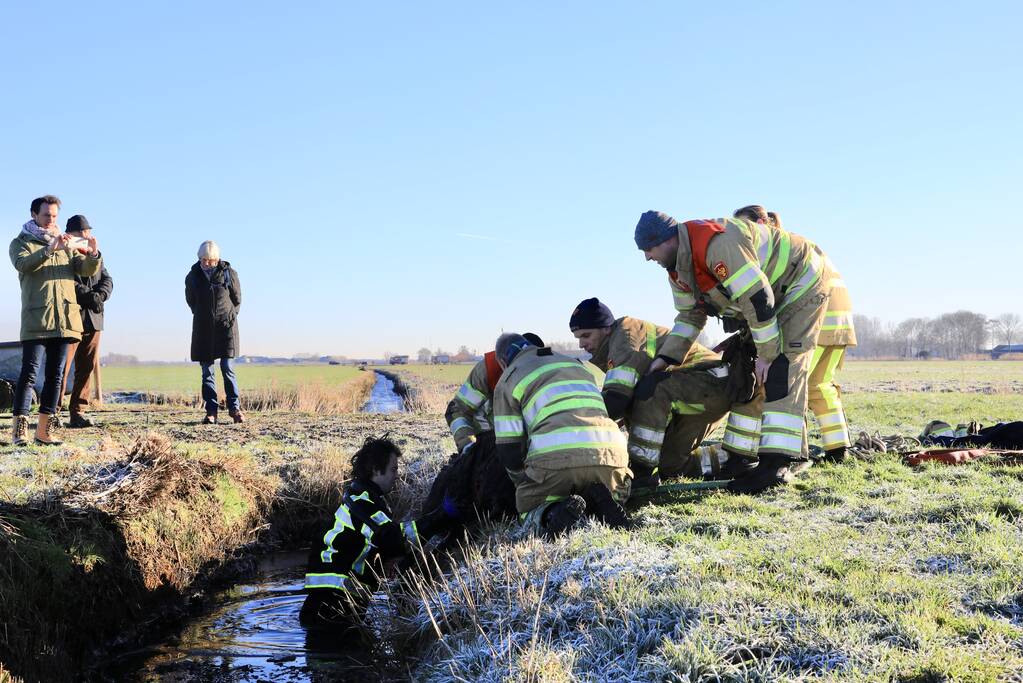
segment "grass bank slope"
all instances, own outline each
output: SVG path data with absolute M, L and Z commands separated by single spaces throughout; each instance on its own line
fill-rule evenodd
M 917 681 L 1016 681 L 1023 670 L 1023 541 L 1023 468 L 991 465 L 910 469 L 890 455 L 872 460 L 814 468 L 789 488 L 756 498 L 715 493 L 685 495 L 638 507 L 639 529 L 627 534 L 592 525 L 554 543 L 513 539 L 508 530 L 472 552 L 449 580 L 424 589 L 425 603 L 406 617 L 417 633 L 439 635 L 417 673 L 417 680 L 655 681 L 878 680 Z

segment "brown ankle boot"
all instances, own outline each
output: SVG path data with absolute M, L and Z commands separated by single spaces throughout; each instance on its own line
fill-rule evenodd
M 231 418 L 233 419 L 234 423 L 245 423 L 245 418 L 240 409 L 230 413 Z
M 27 445 L 28 416 L 16 415 L 13 418 L 12 445 L 17 446 L 22 446 Z
M 51 415 L 40 413 L 35 438 L 35 443 L 39 445 L 61 445 L 63 442 L 53 436 L 54 427 Z

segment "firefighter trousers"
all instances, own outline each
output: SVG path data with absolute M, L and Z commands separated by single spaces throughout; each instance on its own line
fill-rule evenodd
M 805 460 L 809 457 L 806 421 L 812 371 L 817 353 L 816 343 L 827 307 L 828 294 L 823 284 L 830 281 L 826 269 L 819 282 L 792 305 L 779 307 L 778 319 L 784 351 L 771 363 L 764 386 L 759 386 L 751 402 L 735 407 L 728 417 L 723 444 L 730 453 L 748 457 L 763 454 L 774 454 L 797 460 Z M 831 378 L 841 359 L 840 355 L 831 369 Z M 828 366 L 821 366 L 822 373 Z M 820 355 L 823 363 L 823 350 Z
M 822 445 L 825 450 L 848 448 L 851 444 L 847 422 L 841 397 L 840 385 L 835 382 L 836 371 L 842 368 L 846 346 L 818 346 L 813 353 L 809 381 L 808 398 L 809 407 L 814 414 L 821 430 Z
M 709 368 L 682 368 L 672 371 L 656 385 L 651 396 L 642 400 L 634 399 L 629 416 L 629 437 L 628 448 L 631 462 L 650 468 L 655 468 L 661 476 L 703 476 L 699 458 L 693 454 L 700 444 L 724 419 L 732 405 L 732 394 L 728 380 L 728 367 L 722 363 Z
M 631 490 L 632 473 L 628 468 L 611 465 L 595 465 L 556 469 L 526 465 L 524 480 L 516 486 L 516 506 L 525 527 L 537 531 L 541 531 L 543 514 L 550 505 L 574 494 L 581 494 L 594 483 L 600 483 L 607 487 L 616 502 L 623 504 L 627 501 Z

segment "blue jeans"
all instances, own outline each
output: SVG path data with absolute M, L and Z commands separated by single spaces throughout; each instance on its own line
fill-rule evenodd
M 207 414 L 217 414 L 219 404 L 215 376 L 214 361 L 200 363 L 202 374 L 202 396 Z M 240 407 L 238 387 L 231 358 L 221 358 L 220 363 L 221 373 L 223 378 L 228 408 L 231 413 L 238 411 Z
M 39 412 L 51 415 L 55 414 L 59 403 L 65 363 L 70 340 L 63 338 L 22 341 L 23 348 L 21 371 L 16 386 L 13 407 L 13 415 L 28 416 L 31 403 L 33 387 L 45 352 L 44 381 L 40 402 Z

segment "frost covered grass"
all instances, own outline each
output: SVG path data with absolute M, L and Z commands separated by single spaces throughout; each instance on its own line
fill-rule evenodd
M 593 524 L 552 543 L 495 531 L 485 543 L 472 547 L 445 580 L 421 584 L 422 601 L 403 616 L 410 632 L 433 641 L 416 673 L 416 680 L 677 681 L 831 680 L 974 681 L 1011 680 L 1023 670 L 1023 502 L 1020 468 L 995 465 L 909 469 L 891 455 L 812 469 L 791 487 L 756 498 L 715 492 L 684 495 L 647 504 L 634 511 L 642 525 L 629 534 Z

